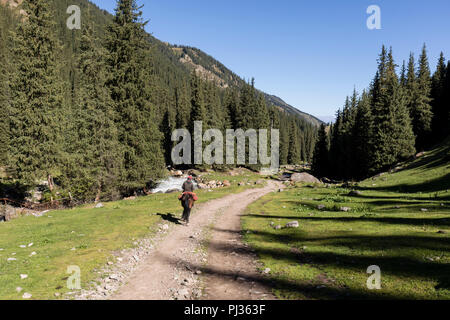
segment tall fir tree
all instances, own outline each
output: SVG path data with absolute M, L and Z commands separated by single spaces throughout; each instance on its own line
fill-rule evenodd
M 108 59 L 110 77 L 107 84 L 116 110 L 116 124 L 119 130 L 119 139 L 124 149 L 124 165 L 125 173 L 122 177 L 122 189 L 124 193 L 129 194 L 134 192 L 138 189 L 144 188 L 149 182 L 162 176 L 164 168 L 164 158 L 160 146 L 162 136 L 156 122 L 156 111 L 154 106 L 149 102 L 151 97 L 149 84 L 147 80 L 149 65 L 143 63 L 149 60 L 146 57 L 148 45 L 148 39 L 144 29 L 146 23 L 141 20 L 142 13 L 134 0 L 118 0 L 113 21 L 107 28 L 106 48 L 109 52 Z
M 372 164 L 373 140 L 373 117 L 371 108 L 369 95 L 365 92 L 363 92 L 358 102 L 357 107 L 352 135 L 352 142 L 355 146 L 354 153 L 354 166 L 352 176 L 360 179 L 365 177 L 370 170 Z
M 289 151 L 290 144 L 289 137 L 289 130 L 288 121 L 287 121 L 284 116 L 280 121 L 280 164 L 285 165 L 289 164 L 288 163 Z
M 176 87 L 175 90 L 176 115 L 176 120 L 177 128 L 181 129 L 184 128 L 186 129 L 189 128 L 190 115 L 191 111 L 190 95 L 189 91 L 189 87 L 187 83 L 183 82 L 183 83 L 180 87 Z
M 10 139 L 9 134 L 10 128 L 9 124 L 10 112 L 10 106 L 9 89 L 8 76 L 9 72 L 8 67 L 10 65 L 9 60 L 7 54 L 7 46 L 6 48 L 7 39 L 6 35 L 0 29 L 0 115 L 1 113 L 0 122 L 0 166 L 6 166 L 8 163 L 8 155 L 9 141 Z
M 122 147 L 118 139 L 118 131 L 114 121 L 116 117 L 113 102 L 106 84 L 107 80 L 106 59 L 106 53 L 103 47 L 98 47 L 94 44 L 99 42 L 90 26 L 85 26 L 82 33 L 78 63 L 79 88 L 74 99 L 73 122 L 71 126 L 72 139 L 69 138 L 67 150 L 71 155 L 70 159 L 66 164 L 64 181 L 66 189 L 71 191 L 77 199 L 98 200 L 103 199 L 115 199 L 118 195 L 120 178 L 123 173 L 123 156 Z
M 317 176 L 324 177 L 328 176 L 330 173 L 330 167 L 329 169 L 330 162 L 329 155 L 330 141 L 326 125 L 322 123 L 318 133 L 318 139 L 315 148 L 312 164 L 312 169 L 313 173 Z
M 203 132 L 209 129 L 207 126 L 207 119 L 206 106 L 204 94 L 204 85 L 202 80 L 198 77 L 194 71 L 191 76 L 191 80 L 190 84 L 191 88 L 191 114 L 189 130 L 190 130 L 193 142 L 192 155 L 191 159 L 194 167 L 198 169 L 205 169 L 205 166 L 201 163 L 203 148 L 203 136 L 198 137 L 196 141 L 195 130 L 195 122 L 201 122 Z M 200 154 L 196 154 L 196 146 L 200 146 Z
M 372 154 L 373 165 L 369 171 L 376 172 L 392 165 L 401 160 L 410 156 L 415 152 L 414 143 L 415 142 L 408 110 L 406 105 L 405 94 L 398 80 L 395 69 L 396 67 L 393 58 L 392 49 L 387 53 L 384 45 L 379 60 L 379 65 L 377 75 L 374 81 L 372 92 L 372 98 L 374 106 L 374 150 Z
M 429 142 L 432 119 L 431 96 L 431 78 L 427 55 L 426 47 L 424 44 L 419 61 L 419 64 L 417 74 L 417 86 L 412 105 L 411 114 L 414 134 L 416 135 L 416 149 L 421 150 L 429 146 Z
M 194 122 L 199 121 L 203 122 L 204 129 L 206 129 L 206 123 L 207 117 L 205 100 L 204 93 L 204 88 L 202 80 L 193 72 L 191 76 L 191 80 L 190 84 L 191 90 L 191 121 L 190 126 L 191 134 L 195 133 L 194 132 Z
M 288 163 L 293 165 L 297 165 L 301 163 L 301 150 L 300 141 L 297 130 L 296 124 L 294 119 L 291 119 L 289 126 L 289 141 L 290 143 L 288 153 Z
M 446 123 L 444 127 L 443 128 L 442 139 L 445 139 L 450 133 L 450 126 L 447 124 L 450 123 L 450 61 L 448 61 L 446 69 L 446 73 L 444 83 L 444 87 L 443 104 L 442 102 L 443 107 L 441 111 L 443 118 Z
M 50 4 L 45 0 L 29 0 L 23 2 L 22 7 L 27 16 L 18 26 L 12 36 L 14 45 L 15 69 L 10 83 L 11 95 L 11 134 L 10 153 L 12 165 L 20 181 L 26 184 L 35 184 L 38 180 L 47 179 L 50 190 L 54 190 L 53 176 L 60 172 L 62 140 L 62 127 L 65 121 L 62 103 L 62 82 L 59 76 L 58 53 L 60 49 L 60 44 L 56 37 L 55 30 L 55 25 L 52 19 L 53 13 L 50 8 Z
M 432 99 L 432 105 L 433 117 L 432 126 L 433 142 L 438 142 L 445 138 L 448 133 L 449 121 L 448 117 L 448 113 L 449 107 L 445 105 L 445 101 L 444 101 L 446 90 L 445 86 L 446 78 L 446 67 L 444 55 L 441 51 L 439 60 L 437 66 L 436 70 L 432 78 L 432 88 L 431 93 Z

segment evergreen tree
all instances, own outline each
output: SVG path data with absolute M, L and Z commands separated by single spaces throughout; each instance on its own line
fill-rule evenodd
M 289 164 L 288 163 L 289 149 L 290 145 L 289 134 L 289 127 L 287 122 L 285 118 L 283 117 L 280 122 L 280 164 L 283 165 Z
M 294 119 L 291 119 L 289 129 L 289 141 L 290 143 L 288 153 L 288 163 L 293 165 L 297 165 L 301 163 L 301 155 L 300 144 L 300 140 L 298 136 L 297 128 Z
M 430 136 L 432 118 L 431 101 L 431 79 L 425 44 L 424 46 L 419 61 L 419 68 L 417 74 L 417 90 L 414 95 L 411 112 L 412 121 L 414 134 L 416 135 L 416 149 L 421 150 L 429 145 L 428 140 Z
M 432 123 L 433 139 L 434 142 L 437 142 L 445 138 L 448 131 L 449 123 L 447 115 L 449 107 L 445 103 L 444 99 L 446 90 L 445 86 L 446 76 L 446 71 L 445 59 L 443 53 L 441 52 L 437 67 L 435 72 L 432 78 L 432 91 L 431 89 L 432 103 L 433 119 Z
M 373 117 L 370 103 L 370 99 L 367 93 L 364 91 L 358 102 L 355 118 L 355 122 L 352 135 L 352 142 L 355 146 L 354 155 L 354 167 L 352 171 L 352 176 L 356 178 L 364 178 L 366 174 L 370 171 L 372 159 L 373 145 Z
M 225 115 L 225 120 L 226 128 L 229 129 L 237 129 L 238 125 L 237 120 L 237 114 L 240 101 L 239 100 L 239 95 L 236 89 L 229 89 L 231 90 L 227 90 L 225 98 L 224 105 L 226 110 Z
M 71 155 L 71 160 L 67 163 L 65 171 L 66 188 L 78 199 L 94 199 L 99 200 L 104 195 L 108 198 L 114 198 L 117 193 L 122 172 L 123 155 L 121 146 L 118 139 L 118 131 L 114 122 L 115 117 L 114 105 L 109 91 L 105 85 L 107 80 L 106 63 L 105 59 L 106 53 L 104 49 L 94 46 L 97 41 L 90 27 L 84 27 L 82 36 L 78 64 L 80 86 L 75 98 L 75 109 L 73 113 L 72 133 L 76 133 L 68 142 L 68 150 Z
M 6 36 L 0 30 L 0 114 L 2 115 L 0 118 L 0 166 L 5 166 L 8 162 L 8 157 L 9 139 L 10 141 L 9 133 L 10 129 L 9 125 L 10 109 L 9 105 L 10 103 L 9 92 L 8 75 L 9 71 L 7 67 L 9 63 L 7 56 L 6 46 L 5 45 L 7 41 Z
M 172 140 L 172 134 L 174 130 L 178 129 L 176 126 L 176 116 L 172 108 L 166 105 L 166 111 L 165 111 L 163 119 L 161 123 L 160 130 L 163 133 L 162 148 L 164 150 L 165 164 L 171 164 L 172 162 L 171 153 L 174 146 L 174 142 Z
M 257 105 L 256 94 L 254 86 L 254 80 L 253 78 L 251 84 L 246 84 L 242 87 L 240 95 L 240 103 L 238 107 L 236 119 L 237 121 L 238 128 L 245 130 L 251 129 L 255 129 L 255 126 L 257 119 L 254 118 L 257 113 L 258 106 Z
M 408 112 L 405 99 L 405 92 L 401 87 L 395 71 L 395 65 L 392 54 L 392 50 L 387 54 L 384 45 L 379 60 L 379 65 L 377 75 L 374 81 L 372 92 L 372 99 L 374 106 L 374 150 L 372 154 L 373 165 L 370 171 L 376 172 L 392 165 L 398 161 L 406 158 L 410 156 L 415 152 L 414 145 L 414 135 L 412 131 L 411 121 Z
M 444 84 L 444 93 L 443 97 L 442 110 L 440 111 L 443 117 L 443 122 L 446 121 L 446 123 L 443 128 L 442 139 L 445 139 L 450 133 L 450 126 L 448 125 L 450 122 L 450 61 L 448 61 L 446 69 L 446 72 Z
M 413 113 L 414 108 L 415 98 L 417 94 L 417 82 L 416 75 L 415 62 L 413 53 L 411 53 L 409 58 L 406 77 L 404 81 L 401 81 L 401 83 L 405 93 L 405 98 L 407 102 L 407 106 L 411 116 Z
M 312 167 L 313 172 L 316 176 L 325 177 L 330 174 L 329 161 L 329 155 L 330 141 L 325 124 L 322 124 L 319 130 L 317 143 L 316 143 L 313 160 Z
M 190 126 L 191 134 L 195 133 L 194 132 L 194 122 L 199 121 L 203 122 L 203 129 L 206 130 L 206 122 L 207 116 L 205 103 L 204 94 L 203 84 L 200 78 L 194 72 L 191 77 L 191 122 Z
M 190 114 L 191 109 L 190 98 L 189 88 L 187 84 L 183 83 L 180 87 L 175 88 L 175 92 L 176 114 L 176 120 L 177 128 L 180 129 L 185 128 L 189 128 Z
M 140 188 L 144 188 L 149 182 L 162 176 L 164 165 L 163 155 L 160 148 L 161 134 L 157 126 L 155 109 L 149 102 L 151 97 L 148 80 L 148 65 L 144 64 L 148 46 L 148 39 L 144 29 L 146 23 L 141 20 L 142 13 L 136 4 L 136 0 L 118 0 L 114 19 L 107 29 L 107 38 L 106 47 L 109 52 L 108 60 L 110 77 L 108 84 L 117 115 L 116 124 L 119 130 L 119 139 L 124 149 L 124 165 L 125 173 L 122 177 L 122 184 L 123 192 L 129 194 Z
M 343 151 L 344 129 L 342 111 L 338 109 L 336 116 L 336 121 L 332 127 L 330 153 L 330 157 L 332 160 L 330 165 L 330 169 L 334 177 L 339 179 L 343 177 L 343 156 L 344 158 Z
M 28 16 L 18 26 L 13 34 L 15 69 L 10 85 L 11 93 L 11 133 L 10 154 L 13 168 L 16 170 L 17 176 L 23 183 L 34 184 L 40 179 L 48 179 L 49 189 L 53 190 L 53 176 L 60 171 L 62 127 L 64 123 L 62 101 L 62 85 L 57 62 L 58 52 L 60 45 L 55 34 L 55 27 L 48 1 L 44 0 L 29 0 L 23 2 L 22 7 Z
M 195 130 L 195 122 L 202 122 L 203 126 L 203 132 L 208 131 L 207 122 L 207 118 L 205 102 L 203 84 L 200 78 L 193 72 L 191 76 L 191 114 L 190 131 L 192 136 L 193 142 L 192 155 L 192 161 L 195 167 L 199 169 L 204 169 L 206 166 L 196 163 L 200 155 L 195 156 L 195 148 L 196 144 L 201 145 L 201 152 L 203 152 L 203 137 L 199 137 L 199 141 L 195 141 L 194 128 Z

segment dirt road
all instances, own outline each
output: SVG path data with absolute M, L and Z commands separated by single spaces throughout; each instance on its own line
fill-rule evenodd
M 126 283 L 109 299 L 118 300 L 131 300 L 210 299 L 215 300 L 244 299 L 248 300 L 259 299 L 274 299 L 269 289 L 264 285 L 264 277 L 258 269 L 256 257 L 246 245 L 241 242 L 241 228 L 240 217 L 247 206 L 261 197 L 280 188 L 280 184 L 270 182 L 266 187 L 258 189 L 250 189 L 238 194 L 234 194 L 202 204 L 195 209 L 191 217 L 191 222 L 189 226 L 177 225 L 173 223 L 167 235 L 158 243 L 154 247 L 150 253 L 127 278 Z

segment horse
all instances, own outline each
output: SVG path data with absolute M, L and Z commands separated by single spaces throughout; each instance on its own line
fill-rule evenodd
M 183 193 L 180 199 L 182 205 L 184 209 L 182 219 L 183 220 L 187 223 L 185 224 L 189 224 L 189 220 L 191 211 L 194 205 L 195 199 L 195 194 L 194 194 L 190 192 L 186 192 L 184 193 Z

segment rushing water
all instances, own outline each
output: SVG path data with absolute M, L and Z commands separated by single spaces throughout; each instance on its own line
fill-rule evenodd
M 170 177 L 167 179 L 159 181 L 157 187 L 150 192 L 154 193 L 165 193 L 170 190 L 177 190 L 182 191 L 182 186 L 183 184 L 186 180 L 186 178 L 180 177 Z M 193 181 L 195 187 L 196 186 L 198 185 L 194 182 Z

